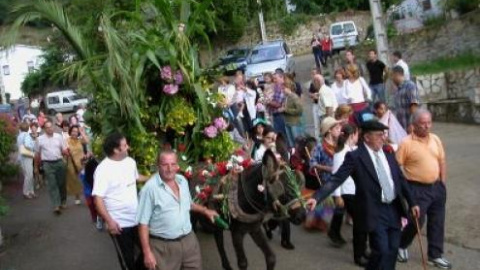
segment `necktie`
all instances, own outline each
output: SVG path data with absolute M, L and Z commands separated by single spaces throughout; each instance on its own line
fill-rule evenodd
M 379 178 L 379 182 L 383 192 L 384 198 L 387 203 L 389 203 L 394 200 L 395 195 L 394 192 L 393 188 L 390 184 L 388 180 L 388 177 L 386 169 L 385 169 L 378 153 L 379 152 L 374 152 L 376 162 L 378 178 Z

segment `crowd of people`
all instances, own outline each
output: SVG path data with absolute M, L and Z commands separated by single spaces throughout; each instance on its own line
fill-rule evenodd
M 409 78 L 409 70 L 398 51 L 393 54 L 394 65 L 390 71 L 373 50 L 369 52 L 366 70 L 357 61 L 353 51 L 347 50 L 344 65 L 335 69 L 333 82 L 328 84 L 322 74 L 321 64 L 326 65 L 326 58 L 315 58 L 317 67 L 311 70 L 311 81 L 308 90 L 304 92 L 294 74 L 289 74 L 280 69 L 263 75 L 262 82 L 238 72 L 231 83 L 229 76 L 218 79 L 218 93 L 223 95 L 223 112 L 232 139 L 248 151 L 254 161 L 260 162 L 268 148 L 278 153 L 279 142 L 284 142 L 288 154 L 277 157 L 299 173 L 305 180 L 303 195 L 311 198 L 306 202 L 310 211 L 304 224 L 307 229 L 325 231 L 335 247 L 342 248 L 347 242 L 340 233 L 344 221 L 352 225 L 354 253 L 353 258 L 354 263 L 367 269 L 395 269 L 396 262 L 408 262 L 407 249 L 416 234 L 415 219 L 422 225 L 427 215 L 428 261 L 441 268 L 448 269 L 452 266 L 443 256 L 443 245 L 446 193 L 445 185 L 446 175 L 445 153 L 440 139 L 430 131 L 432 124 L 431 114 L 421 107 L 416 86 Z M 187 180 L 180 174 L 176 153 L 165 149 L 157 157 L 158 172 L 149 177 L 138 174 L 135 161 L 127 155 L 129 147 L 125 137 L 117 132 L 106 138 L 103 147 L 106 156 L 100 163 L 91 157 L 88 127 L 83 120 L 84 106 L 67 120 L 58 113 L 53 122 L 40 113 L 37 117 L 29 112 L 24 117 L 17 140 L 22 168 L 25 176 L 23 193 L 26 199 L 35 198 L 34 180 L 41 170 L 46 181 L 55 214 L 60 214 L 67 206 L 67 195 L 73 196 L 76 204 L 80 204 L 82 187 L 92 220 L 100 230 L 104 223 L 112 237 L 122 269 L 201 269 L 200 247 L 192 229 L 189 211 L 195 211 L 213 221 L 218 213 L 194 202 L 189 192 Z M 269 239 L 276 225 L 280 225 L 282 247 L 294 250 L 288 220 L 276 224 L 266 223 L 264 227 Z M 394 109 L 389 109 L 385 93 L 385 82 L 389 75 L 395 87 Z M 314 134 L 306 134 L 304 116 L 308 113 L 313 113 Z M 306 111 L 301 97 L 304 93 L 313 102 L 312 111 Z M 138 196 L 136 187 L 137 181 L 147 182 Z M 323 46 L 323 40 L 314 39 L 311 46 Z M 401 200 L 407 200 L 407 210 Z

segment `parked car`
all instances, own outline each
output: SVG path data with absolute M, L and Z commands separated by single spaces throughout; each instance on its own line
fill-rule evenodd
M 349 46 L 356 46 L 359 42 L 359 34 L 356 26 L 353 21 L 340 21 L 342 22 L 337 22 L 330 25 L 330 37 L 333 42 L 333 52 L 337 52 Z
M 47 108 L 49 114 L 54 114 L 58 112 L 67 112 L 76 111 L 79 105 L 88 103 L 88 99 L 78 94 L 72 90 L 64 90 L 62 91 L 58 91 L 47 94 L 46 98 L 46 102 L 45 104 Z
M 241 70 L 244 74 L 247 64 L 247 58 L 250 51 L 249 47 L 240 47 L 228 50 L 225 56 L 221 57 L 219 63 L 216 67 L 222 70 L 227 75 L 233 75 L 236 71 Z
M 261 43 L 255 46 L 251 51 L 247 60 L 246 74 L 247 78 L 257 78 L 260 83 L 264 83 L 263 74 L 269 72 L 273 73 L 276 69 L 280 68 L 287 72 L 293 72 L 295 69 L 295 61 L 289 48 L 285 41 L 281 40 Z

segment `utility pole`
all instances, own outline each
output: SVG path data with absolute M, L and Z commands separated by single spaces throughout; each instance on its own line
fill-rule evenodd
M 389 57 L 388 42 L 385 24 L 385 22 L 383 19 L 382 8 L 380 0 L 369 0 L 370 7 L 371 13 L 373 20 L 373 25 L 375 36 L 377 50 L 378 54 L 378 58 L 388 66 L 389 66 Z
M 266 42 L 267 40 L 266 29 L 264 20 L 262 7 L 261 0 L 257 0 L 258 5 L 259 9 L 259 14 L 258 12 L 261 35 L 262 42 Z
M 3 67 L 1 71 L 0 69 L 0 96 L 1 102 L 0 104 L 5 104 L 7 103 L 6 98 L 5 89 L 3 81 Z

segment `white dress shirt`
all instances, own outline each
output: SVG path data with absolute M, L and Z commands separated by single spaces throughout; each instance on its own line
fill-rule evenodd
M 349 176 L 345 182 L 339 187 L 334 191 L 333 196 L 337 197 L 343 195 L 355 195 L 355 184 L 352 178 Z M 333 163 L 332 174 L 335 174 L 343 163 L 346 155 L 347 153 L 356 149 L 356 146 L 353 147 L 346 145 L 345 146 L 340 152 L 334 154 Z
M 394 185 L 389 164 L 385 155 L 385 154 L 381 148 L 378 152 L 377 152 L 379 156 L 383 166 L 388 176 L 388 181 L 393 190 L 395 189 Z M 374 154 L 375 151 L 370 148 L 367 144 L 365 144 L 373 163 L 375 167 L 375 169 L 378 178 L 378 164 L 376 163 L 375 152 Z M 386 202 L 386 200 L 382 189 L 382 194 L 381 196 L 382 202 Z
M 401 59 L 393 66 L 398 66 L 402 67 L 402 68 L 404 72 L 404 76 L 405 80 L 409 80 L 411 79 L 410 74 L 409 68 L 405 61 L 402 59 Z
M 323 117 L 326 113 L 326 108 L 328 107 L 332 108 L 332 111 L 335 112 L 335 111 L 338 106 L 337 100 L 336 99 L 335 94 L 331 88 L 324 84 L 320 89 L 319 92 L 319 97 L 318 101 L 319 107 L 319 115 Z

